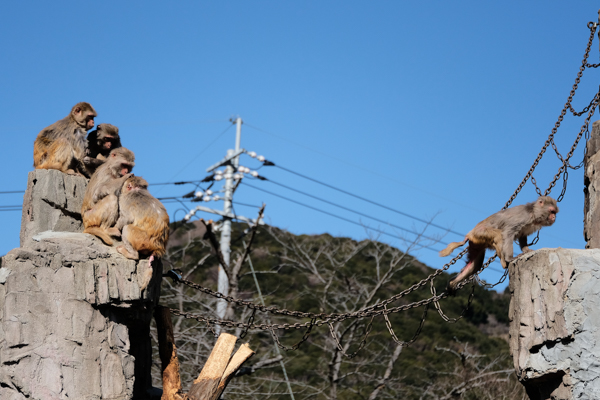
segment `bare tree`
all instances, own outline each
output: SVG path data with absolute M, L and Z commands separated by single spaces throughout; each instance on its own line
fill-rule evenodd
M 448 363 L 454 370 L 437 374 L 429 385 L 416 385 L 409 373 L 416 372 L 428 376 L 434 375 L 422 367 L 407 368 L 406 357 L 416 357 L 417 351 L 400 340 L 410 340 L 414 332 L 422 328 L 423 308 L 402 314 L 389 315 L 387 319 L 353 318 L 314 328 L 307 337 L 302 330 L 249 331 L 247 338 L 257 353 L 250 365 L 241 369 L 238 377 L 231 382 L 222 398 L 250 399 L 259 398 L 290 399 L 290 386 L 295 399 L 432 399 L 457 393 L 461 396 L 496 384 L 508 393 L 506 375 L 481 367 L 479 379 L 475 369 L 471 378 L 459 374 L 461 364 Z M 421 276 L 432 271 L 408 254 L 425 243 L 407 240 L 407 246 L 403 251 L 371 238 L 360 242 L 326 235 L 297 235 L 272 227 L 263 227 L 260 231 L 251 250 L 247 252 L 245 240 L 238 240 L 232 254 L 233 274 L 231 292 L 237 298 L 259 303 L 257 282 L 267 305 L 318 313 L 353 313 L 375 305 L 414 283 Z M 198 237 L 197 223 L 194 229 L 186 228 L 176 236 L 165 259 L 166 268 L 179 268 L 185 278 L 215 289 L 217 261 L 213 246 Z M 215 342 L 213 325 L 177 316 L 174 325 L 183 381 L 188 383 L 202 366 Z M 216 302 L 214 298 L 166 279 L 161 303 L 181 311 L 203 314 L 214 318 Z M 253 313 L 248 307 L 229 307 L 228 318 L 234 321 L 270 324 L 295 323 L 299 319 L 288 316 Z M 289 349 L 296 343 L 306 340 L 298 350 L 283 352 L 282 356 L 275 352 L 272 332 L 281 347 Z M 404 304 L 428 294 L 421 291 L 397 302 Z M 233 333 L 237 336 L 246 332 L 239 326 Z M 248 258 L 255 266 L 254 274 L 248 266 Z M 282 371 L 282 362 L 287 370 L 287 378 Z M 505 399 L 521 399 L 511 395 Z

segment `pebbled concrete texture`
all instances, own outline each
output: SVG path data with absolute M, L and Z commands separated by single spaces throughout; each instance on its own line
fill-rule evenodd
M 521 256 L 509 266 L 511 299 L 510 314 L 510 346 L 517 375 L 526 388 L 531 399 L 553 399 L 560 400 L 600 398 L 600 333 L 598 329 L 600 325 L 600 249 L 543 249 Z
M 159 298 L 162 275 L 161 261 L 129 260 L 93 236 L 81 233 L 81 221 L 77 219 L 82 197 L 86 179 L 63 174 L 58 171 L 37 170 L 29 174 L 29 180 L 37 182 L 25 194 L 21 246 L 0 258 L 0 399 L 148 399 L 151 388 L 151 344 L 149 332 L 153 309 Z M 54 209 L 44 211 L 47 205 Z

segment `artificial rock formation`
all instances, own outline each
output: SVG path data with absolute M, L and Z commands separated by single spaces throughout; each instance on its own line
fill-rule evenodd
M 82 233 L 80 209 L 86 182 L 84 178 L 66 175 L 54 170 L 35 170 L 29 174 L 28 188 L 24 200 L 20 247 L 11 251 L 0 260 L 0 399 L 152 399 L 150 371 L 151 363 L 151 346 L 149 332 L 153 309 L 159 298 L 162 269 L 159 259 L 150 264 L 148 260 L 133 261 L 125 258 L 93 236 Z
M 543 400 L 600 399 L 600 364 L 597 359 L 600 352 L 600 250 L 559 249 L 542 249 L 522 256 L 509 265 L 511 299 L 510 312 L 510 345 L 516 372 L 519 379 L 525 386 L 531 400 Z
M 585 195 L 584 210 L 584 237 L 586 241 L 586 248 L 600 248 L 600 121 L 595 121 L 592 126 L 592 131 L 586 145 L 586 152 L 584 160 L 584 191 Z

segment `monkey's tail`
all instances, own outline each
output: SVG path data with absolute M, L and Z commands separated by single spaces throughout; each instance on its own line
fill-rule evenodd
M 86 233 L 94 235 L 101 239 L 105 244 L 110 246 L 114 243 L 112 239 L 105 231 L 105 230 L 100 227 L 89 227 L 84 230 L 84 233 Z
M 467 243 L 468 239 L 466 237 L 463 241 L 459 242 L 454 242 L 450 243 L 447 247 L 439 252 L 439 256 L 444 257 L 450 255 L 455 249 L 462 246 Z

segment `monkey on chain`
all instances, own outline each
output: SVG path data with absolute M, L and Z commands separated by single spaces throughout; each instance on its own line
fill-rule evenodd
M 155 257 L 161 257 L 165 254 L 165 250 L 169 235 L 169 217 L 163 204 L 147 191 L 148 184 L 142 177 L 130 176 L 124 182 L 119 198 L 119 217 L 115 228 L 121 230 L 121 237 L 123 245 L 117 247 L 117 251 L 130 259 L 138 260 L 141 254 L 150 255 L 150 264 Z
M 38 135 L 34 143 L 34 168 L 39 169 L 56 169 L 65 173 L 85 176 L 90 177 L 83 163 L 86 144 L 85 138 L 87 131 L 94 127 L 94 119 L 97 115 L 95 110 L 88 102 L 80 102 L 74 106 L 68 116 L 43 129 Z
M 107 160 L 92 175 L 85 192 L 81 211 L 83 222 L 84 232 L 97 236 L 107 245 L 114 244 L 111 236 L 120 237 L 120 230 L 114 228 L 119 215 L 118 197 L 123 183 L 131 174 L 135 159 L 133 152 L 123 147 L 119 147 L 110 152 Z
M 559 211 L 556 200 L 547 196 L 541 196 L 536 201 L 506 209 L 498 212 L 480 222 L 468 233 L 463 241 L 450 243 L 446 248 L 439 253 L 442 257 L 450 255 L 453 250 L 469 242 L 467 264 L 461 271 L 448 285 L 448 291 L 454 292 L 458 284 L 476 273 L 482 268 L 486 249 L 495 249 L 503 268 L 507 268 L 508 264 L 515 259 L 513 249 L 513 242 L 518 239 L 519 245 L 523 253 L 532 251 L 527 245 L 527 236 L 539 230 L 545 226 L 550 226 L 556 221 L 556 215 Z
M 111 150 L 121 147 L 119 132 L 119 129 L 115 126 L 105 123 L 97 124 L 97 128 L 89 133 L 87 137 L 87 146 L 85 155 L 83 162 L 90 176 L 107 158 Z

